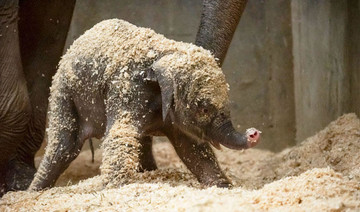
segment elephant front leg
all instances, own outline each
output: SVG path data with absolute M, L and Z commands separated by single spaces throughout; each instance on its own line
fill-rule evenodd
M 130 119 L 127 117 L 122 117 L 121 119 L 115 120 L 113 124 L 107 129 L 106 137 L 103 143 L 103 155 L 102 164 L 100 168 L 102 180 L 104 185 L 109 188 L 113 188 L 129 182 L 135 175 L 138 171 L 139 167 L 140 149 L 141 145 L 139 141 L 141 137 L 136 127 L 128 121 Z
M 177 132 L 170 136 L 169 138 L 175 149 L 177 153 L 180 158 L 191 172 L 196 176 L 200 183 L 210 186 L 216 185 L 218 187 L 231 187 L 232 185 L 228 178 L 224 174 L 221 170 L 213 151 L 208 143 L 202 143 L 200 144 L 191 138 L 180 132 Z

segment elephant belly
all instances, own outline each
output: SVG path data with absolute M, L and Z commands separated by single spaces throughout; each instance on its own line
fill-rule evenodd
M 91 94 L 87 95 L 81 94 L 82 95 L 74 99 L 74 101 L 79 119 L 80 132 L 79 135 L 80 137 L 85 139 L 93 137 L 101 138 L 104 135 L 106 127 L 106 120 L 107 122 L 105 110 L 104 99 L 101 95 Z

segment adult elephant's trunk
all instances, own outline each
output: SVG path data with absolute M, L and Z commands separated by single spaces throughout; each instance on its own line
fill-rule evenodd
M 228 148 L 233 149 L 245 149 L 250 148 L 256 145 L 260 137 L 261 132 L 253 128 L 247 130 L 245 134 L 240 133 L 235 130 L 231 122 L 232 121 L 227 121 L 216 128 L 210 132 L 210 137 L 212 140 L 213 144 L 220 144 Z
M 239 22 L 241 16 L 246 6 L 247 0 L 228 0 L 224 1 L 214 0 L 203 0 L 203 8 L 202 12 L 201 21 L 197 35 L 195 44 L 211 51 L 218 60 L 218 64 L 221 66 L 223 62 L 234 33 Z

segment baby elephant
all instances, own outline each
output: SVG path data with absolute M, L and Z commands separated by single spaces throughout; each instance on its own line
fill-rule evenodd
M 230 120 L 228 90 L 224 75 L 209 51 L 191 44 L 172 41 L 149 29 L 137 27 L 123 20 L 114 19 L 104 21 L 96 25 L 75 41 L 61 60 L 51 88 L 49 122 L 46 153 L 29 189 L 37 190 L 52 186 L 60 175 L 78 155 L 85 140 L 92 137 L 103 138 L 103 159 L 101 167 L 101 175 L 104 185 L 112 187 L 124 183 L 138 171 L 153 170 L 157 168 L 151 151 L 152 135 L 167 135 L 180 158 L 201 183 L 211 186 L 227 187 L 232 185 L 220 168 L 209 143 L 220 149 L 220 144 L 233 149 L 244 149 L 252 147 L 258 143 L 261 132 L 253 128 L 243 134 L 236 132 Z

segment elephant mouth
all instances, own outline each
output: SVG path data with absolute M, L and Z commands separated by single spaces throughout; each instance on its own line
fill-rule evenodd
M 209 143 L 216 148 L 216 149 L 221 150 L 220 142 L 219 142 L 216 140 L 212 139 L 208 136 L 206 134 L 202 129 L 196 126 L 188 127 L 186 127 L 178 126 L 178 129 L 187 136 L 197 141 L 199 144 L 204 143 Z
M 221 150 L 221 147 L 219 142 L 215 140 L 211 139 L 209 139 L 209 141 L 212 145 L 212 147 L 213 145 L 216 149 Z

